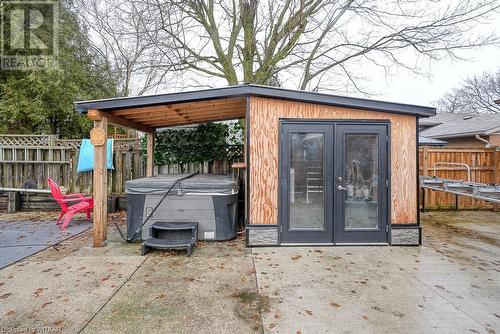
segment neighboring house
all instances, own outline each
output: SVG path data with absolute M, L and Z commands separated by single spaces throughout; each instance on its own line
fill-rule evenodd
M 420 132 L 427 129 L 437 126 L 450 121 L 460 119 L 464 117 L 465 116 L 464 114 L 448 113 L 439 113 L 434 116 L 427 118 L 423 118 L 419 119 L 419 128 Z
M 447 142 L 442 140 L 436 139 L 431 138 L 420 135 L 419 136 L 419 146 L 446 146 L 447 144 Z
M 496 146 L 500 146 L 500 115 L 496 114 L 479 115 L 455 114 L 444 113 L 425 119 L 421 119 L 419 123 L 420 135 L 429 138 L 443 140 L 447 142 L 447 147 L 466 148 L 475 148 Z

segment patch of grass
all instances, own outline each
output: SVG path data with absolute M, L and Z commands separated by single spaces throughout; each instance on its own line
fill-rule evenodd
M 258 293 L 258 292 L 246 290 L 245 290 L 234 292 L 232 296 L 238 299 L 241 303 L 257 306 L 260 311 L 268 312 L 269 310 L 269 299 L 267 296 L 263 296 Z
M 253 330 L 257 332 L 262 332 L 261 312 L 270 312 L 270 305 L 269 298 L 261 295 L 258 292 L 250 290 L 242 290 L 236 292 L 232 294 L 232 297 L 237 299 L 238 301 L 234 309 L 235 314 L 241 319 L 248 323 Z
M 248 303 L 250 303 L 256 300 L 257 298 L 258 293 L 251 291 L 240 291 L 233 293 L 233 297 L 237 298 L 243 302 Z

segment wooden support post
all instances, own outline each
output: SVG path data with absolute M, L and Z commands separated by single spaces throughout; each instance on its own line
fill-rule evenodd
M 146 137 L 147 135 L 147 153 L 146 172 L 146 176 L 148 177 L 152 177 L 154 173 L 154 132 L 147 132 Z
M 103 145 L 96 145 L 98 138 L 93 138 L 97 141 L 93 140 L 94 148 L 94 161 L 93 184 L 93 197 L 94 201 L 93 216 L 93 247 L 101 247 L 105 246 L 107 237 L 107 141 L 107 127 L 108 123 L 106 117 L 101 117 L 100 120 L 94 120 L 94 129 L 96 136 L 104 137 L 103 141 L 101 140 L 97 143 Z M 91 133 L 91 140 L 93 139 Z

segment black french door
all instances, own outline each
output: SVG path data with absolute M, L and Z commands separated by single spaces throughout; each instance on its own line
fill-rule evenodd
M 334 206 L 336 210 L 334 235 L 335 243 L 382 243 L 387 242 L 387 222 L 388 218 L 387 207 L 388 172 L 387 152 L 388 146 L 388 130 L 386 125 L 371 125 L 337 124 L 335 134 L 336 147 L 335 152 L 335 186 L 336 193 Z
M 281 243 L 329 244 L 382 243 L 387 242 L 388 204 L 388 123 L 325 122 L 321 121 L 282 121 L 280 139 L 280 197 Z
M 281 203 L 282 223 L 281 234 L 282 242 L 291 243 L 333 243 L 333 175 L 331 171 L 333 167 L 333 155 L 328 152 L 333 152 L 333 125 L 317 123 L 312 124 L 298 123 L 282 124 L 282 146 L 281 173 L 282 180 L 281 185 Z

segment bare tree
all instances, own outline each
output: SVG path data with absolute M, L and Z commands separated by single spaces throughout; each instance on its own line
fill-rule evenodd
M 479 76 L 474 76 L 465 80 L 460 87 L 454 89 L 449 93 L 445 94 L 441 99 L 437 101 L 438 112 L 459 113 L 475 114 L 492 113 L 500 113 L 500 105 L 494 102 L 500 98 L 500 70 L 494 73 L 484 73 Z
M 146 38 L 146 28 L 144 24 L 145 15 L 141 14 L 143 10 L 139 3 L 125 0 L 77 0 L 75 7 L 81 20 L 88 31 L 89 39 L 97 53 L 103 57 L 113 74 L 121 96 L 136 95 L 141 95 L 158 87 L 169 73 L 170 63 L 168 59 L 168 53 L 165 49 L 160 51 L 152 41 L 159 37 L 149 33 L 150 38 Z
M 167 50 L 168 57 L 172 59 L 171 49 L 175 53 L 175 71 L 187 71 L 209 77 L 212 82 L 214 77 L 224 80 L 230 85 L 241 83 L 250 83 L 294 86 L 300 89 L 317 90 L 334 88 L 335 84 L 349 85 L 362 92 L 363 65 L 373 63 L 388 73 L 391 67 L 396 65 L 421 74 L 414 61 L 438 60 L 446 57 L 460 58 L 460 50 L 496 43 L 498 39 L 492 34 L 482 35 L 475 32 L 475 27 L 489 19 L 493 20 L 500 7 L 498 0 L 467 0 L 446 2 L 431 0 L 266 0 L 128 0 L 145 6 L 141 14 L 150 39 L 161 51 Z

